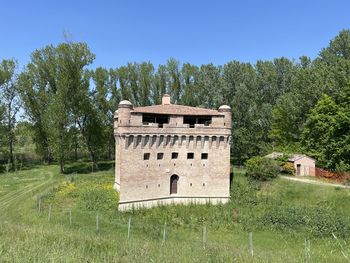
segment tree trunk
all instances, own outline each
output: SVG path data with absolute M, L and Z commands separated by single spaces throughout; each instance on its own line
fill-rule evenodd
M 11 115 L 11 104 L 9 104 L 8 107 L 8 128 L 7 135 L 8 139 L 9 153 L 9 159 L 11 166 L 11 170 L 14 171 L 15 169 L 14 158 L 13 153 L 13 149 L 14 137 L 12 124 Z
M 97 159 L 95 153 L 92 148 L 90 144 L 88 143 L 87 142 L 88 146 L 88 149 L 90 154 L 90 158 L 93 166 L 93 170 L 96 170 L 94 169 L 98 168 Z
M 83 137 L 88 148 L 89 154 L 90 154 L 90 158 L 93 164 L 93 169 L 97 168 L 98 167 L 97 162 L 97 158 L 94 151 L 92 145 L 91 147 L 90 141 L 88 137 L 85 133 L 85 130 L 83 129 L 81 124 L 80 121 L 77 121 L 79 128 Z
M 60 158 L 60 162 L 59 160 L 60 166 L 60 173 L 63 174 L 64 172 L 64 162 L 63 158 Z
M 115 144 L 114 134 L 112 138 L 111 136 L 111 140 L 109 144 L 108 145 L 108 159 L 111 160 L 112 160 L 112 148 L 114 148 L 110 146 Z
M 15 166 L 13 152 L 13 139 L 11 138 L 9 138 L 9 158 L 11 166 L 11 170 L 13 171 L 15 170 Z
M 74 157 L 75 161 L 78 161 L 78 133 L 75 129 L 74 134 Z M 75 125 L 74 127 L 78 126 L 77 125 L 77 121 L 75 121 Z
M 75 144 L 74 155 L 75 161 L 78 161 L 78 144 L 76 140 Z

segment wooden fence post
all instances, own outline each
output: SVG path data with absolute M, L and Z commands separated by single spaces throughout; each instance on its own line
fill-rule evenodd
M 203 226 L 203 239 L 202 237 L 203 246 L 204 250 L 206 248 L 207 236 L 207 230 L 206 226 Z
M 39 196 L 39 200 L 38 203 L 39 201 L 38 206 L 38 210 L 40 214 L 41 210 L 41 196 Z
M 305 245 L 305 254 L 306 262 L 309 263 L 311 262 L 310 247 L 310 240 L 307 240 L 305 237 L 304 247 Z
M 166 238 L 166 222 L 164 223 L 163 234 L 163 238 L 162 242 L 164 245 Z
M 131 217 L 130 215 L 128 222 L 128 241 L 130 238 L 130 236 L 131 232 L 130 234 L 131 230 Z
M 96 231 L 99 232 L 99 215 L 97 211 L 96 216 Z
M 51 218 L 51 210 L 52 206 L 50 203 L 48 213 L 48 222 L 50 222 Z
M 72 213 L 70 209 L 69 214 L 69 223 L 71 227 L 72 224 Z
M 253 233 L 251 232 L 249 232 L 249 250 L 252 257 L 254 256 L 253 245 Z

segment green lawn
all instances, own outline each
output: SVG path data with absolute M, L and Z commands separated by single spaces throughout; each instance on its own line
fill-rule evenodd
M 78 163 L 68 167 L 68 175 L 58 175 L 58 166 L 39 166 L 9 174 L 0 174 L 0 262 L 306 262 L 304 243 L 306 239 L 310 240 L 310 252 L 311 262 L 349 262 L 345 257 L 350 257 L 348 246 L 350 233 L 350 190 L 304 184 L 279 179 L 259 185 L 247 181 L 242 170 L 234 168 L 234 184 L 231 203 L 217 206 L 206 205 L 196 206 L 172 206 L 122 213 L 116 211 L 115 195 L 111 188 L 114 180 L 112 163 L 100 164 L 100 171 L 91 173 L 91 169 L 84 163 Z M 250 253 L 248 235 L 251 231 L 253 236 L 253 257 Z M 128 239 L 128 221 L 131 217 L 130 239 Z M 42 196 L 39 211 L 37 199 L 38 195 Z M 164 222 L 166 222 L 165 242 L 163 242 Z M 205 226 L 207 233 L 203 244 L 203 230 Z M 49 210 L 51 206 L 51 212 L 49 221 Z M 98 231 L 96 220 L 98 214 Z M 334 239 L 332 232 L 338 239 Z

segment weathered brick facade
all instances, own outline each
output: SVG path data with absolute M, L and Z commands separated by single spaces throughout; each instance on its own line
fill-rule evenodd
M 213 110 L 170 104 L 170 96 L 164 95 L 162 105 L 134 108 L 129 101 L 121 101 L 115 114 L 114 131 L 116 144 L 115 189 L 120 192 L 119 210 L 125 210 L 135 207 L 151 207 L 159 204 L 176 203 L 224 203 L 229 200 L 230 172 L 231 109 L 227 106 L 222 106 L 217 110 Z

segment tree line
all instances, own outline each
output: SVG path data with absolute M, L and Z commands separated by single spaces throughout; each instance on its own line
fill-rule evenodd
M 32 147 L 43 162 L 58 161 L 62 173 L 67 161 L 79 159 L 79 153 L 85 152 L 95 167 L 101 159 L 114 159 L 113 115 L 120 100 L 129 100 L 136 106 L 160 104 L 163 93 L 170 93 L 173 103 L 217 109 L 220 105 L 226 104 L 232 107 L 232 155 L 234 163 L 241 164 L 252 156 L 261 155 L 273 150 L 281 150 L 287 152 L 305 152 L 316 158 L 319 166 L 329 169 L 346 171 L 350 169 L 350 30 L 343 30 L 322 49 L 314 60 L 304 55 L 297 60 L 291 60 L 283 57 L 268 61 L 259 60 L 255 64 L 236 61 L 231 61 L 223 65 L 205 64 L 200 66 L 169 59 L 165 65 L 154 66 L 151 62 L 131 63 L 121 67 L 108 69 L 101 67 L 90 69 L 95 57 L 86 43 L 66 42 L 55 46 L 49 45 L 32 53 L 28 64 L 20 72 L 16 61 L 12 59 L 3 59 L 0 64 L 0 161 L 8 165 L 11 170 L 15 169 L 17 159 L 16 154 L 26 138 L 36 147 Z

